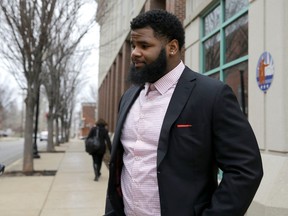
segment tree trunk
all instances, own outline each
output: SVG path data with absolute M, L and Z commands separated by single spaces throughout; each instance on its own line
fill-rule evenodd
M 24 145 L 23 164 L 23 172 L 32 172 L 34 171 L 33 162 L 33 142 L 32 138 L 33 130 L 33 126 L 34 112 L 35 102 L 32 95 L 28 91 L 26 101 L 26 108 L 25 127 L 25 134 Z

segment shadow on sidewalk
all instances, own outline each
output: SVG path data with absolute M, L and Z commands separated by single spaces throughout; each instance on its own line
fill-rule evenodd
M 2 173 L 3 178 L 4 176 L 11 177 L 28 176 L 55 176 L 57 172 L 57 170 L 44 170 L 40 171 L 39 170 L 31 172 L 15 171 L 11 171 L 5 172 L 3 175 Z

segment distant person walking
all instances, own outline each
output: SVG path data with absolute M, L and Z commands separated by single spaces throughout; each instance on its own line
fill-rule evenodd
M 102 162 L 104 155 L 106 151 L 106 145 L 107 145 L 110 152 L 111 152 L 111 141 L 109 136 L 108 131 L 106 128 L 107 124 L 104 120 L 100 118 L 97 122 L 96 121 L 95 127 L 91 128 L 87 138 L 93 137 L 97 135 L 97 130 L 99 130 L 98 135 L 98 136 L 100 143 L 100 147 L 95 153 L 91 154 L 93 161 L 93 167 L 95 175 L 95 176 L 94 180 L 97 181 L 101 175 L 101 170 Z
M 5 167 L 4 165 L 0 164 L 0 175 L 2 175 L 4 173 Z

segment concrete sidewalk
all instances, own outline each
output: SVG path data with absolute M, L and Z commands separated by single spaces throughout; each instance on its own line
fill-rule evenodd
M 86 153 L 84 149 L 84 140 L 73 140 L 68 143 L 59 145 L 61 147 L 56 147 L 57 153 L 50 153 L 40 152 L 41 159 L 34 159 L 34 171 L 49 170 L 57 170 L 56 176 L 14 176 L 4 175 L 0 177 L 0 215 L 3 216 L 90 216 L 100 216 L 104 214 L 106 192 L 108 177 L 108 170 L 103 161 L 101 172 L 102 174 L 98 182 L 94 182 L 94 176 L 91 156 Z M 20 160 L 5 168 L 5 173 L 22 170 L 22 160 Z

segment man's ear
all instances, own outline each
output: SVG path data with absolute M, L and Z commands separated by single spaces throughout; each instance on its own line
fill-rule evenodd
M 167 45 L 167 49 L 168 49 L 167 51 L 168 55 L 172 56 L 178 53 L 179 51 L 179 45 L 177 40 L 175 39 L 171 40 Z

